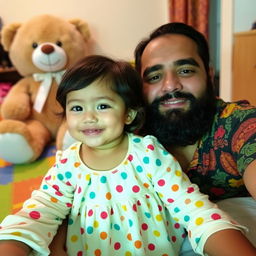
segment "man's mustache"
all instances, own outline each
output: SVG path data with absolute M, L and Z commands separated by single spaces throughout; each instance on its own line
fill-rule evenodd
M 188 99 L 190 101 L 194 101 L 197 99 L 190 93 L 181 92 L 177 91 L 178 92 L 171 93 L 167 93 L 164 95 L 158 98 L 153 101 L 152 105 L 158 105 L 156 106 L 160 105 L 161 102 L 164 101 L 175 98 L 181 98 Z

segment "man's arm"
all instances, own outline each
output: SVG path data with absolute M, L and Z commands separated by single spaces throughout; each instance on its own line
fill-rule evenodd
M 31 251 L 31 248 L 24 243 L 18 241 L 12 240 L 3 240 L 1 241 L 0 242 L 0 256 L 28 256 Z
M 244 173 L 243 178 L 245 185 L 247 189 L 254 199 L 256 200 L 256 160 L 255 160 L 249 164 L 246 169 Z
M 205 244 L 204 250 L 207 255 L 212 256 L 232 256 L 237 255 L 256 256 L 256 249 L 249 241 L 241 232 L 241 231 L 234 229 L 226 229 L 217 232 L 211 235 L 207 240 Z

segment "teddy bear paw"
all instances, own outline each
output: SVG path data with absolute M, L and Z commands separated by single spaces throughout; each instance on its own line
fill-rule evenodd
M 34 153 L 32 149 L 25 139 L 24 137 L 19 134 L 10 133 L 6 133 L 4 134 L 0 134 L 0 158 L 4 159 L 4 160 L 12 163 L 19 164 L 29 162 L 29 161 L 34 155 Z

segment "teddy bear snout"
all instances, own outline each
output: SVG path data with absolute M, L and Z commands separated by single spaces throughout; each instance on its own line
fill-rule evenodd
M 46 44 L 44 45 L 43 45 L 41 49 L 43 53 L 47 54 L 51 54 L 54 50 L 54 47 L 52 45 Z
M 33 51 L 32 56 L 32 61 L 34 65 L 42 71 L 49 72 L 54 72 L 64 70 L 66 65 L 68 61 L 67 55 L 64 49 L 65 48 L 60 47 L 57 45 L 50 42 L 45 42 L 40 45 Z

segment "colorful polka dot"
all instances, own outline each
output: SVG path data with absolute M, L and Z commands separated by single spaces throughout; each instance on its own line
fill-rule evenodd
M 88 234 L 92 234 L 94 229 L 92 226 L 88 226 L 86 231 L 87 231 Z
M 116 187 L 116 191 L 120 193 L 123 191 L 123 187 L 121 185 L 117 185 Z
M 162 221 L 162 215 L 159 214 L 155 216 L 156 220 L 158 221 Z
M 151 251 L 154 251 L 155 249 L 155 245 L 151 243 L 148 245 L 148 249 Z
M 160 232 L 158 230 L 154 230 L 153 233 L 154 236 L 159 237 L 160 237 Z
M 143 161 L 145 164 L 149 164 L 150 160 L 149 157 L 145 157 L 144 156 Z
M 58 173 L 57 178 L 62 181 L 64 178 L 65 177 L 61 174 L 59 174 Z
M 159 186 L 164 186 L 165 184 L 165 180 L 162 179 L 157 182 Z
M 202 217 L 200 217 L 196 219 L 195 222 L 196 225 L 200 225 L 203 224 L 204 220 Z
M 65 176 L 68 180 L 69 179 L 72 177 L 72 173 L 70 172 L 65 172 Z
M 203 206 L 204 204 L 204 202 L 202 201 L 196 201 L 195 204 L 195 206 L 199 208 Z
M 136 171 L 140 173 L 144 171 L 143 170 L 142 166 L 139 165 L 136 167 Z
M 190 217 L 187 215 L 184 216 L 184 221 L 187 222 L 190 220 Z
M 107 239 L 108 236 L 106 232 L 101 232 L 100 234 L 100 238 L 103 240 Z
M 94 255 L 97 256 L 101 256 L 102 254 L 100 249 L 96 249 L 94 252 Z
M 113 228 L 114 226 L 114 229 L 119 231 L 120 230 L 120 226 L 118 224 L 114 224 Z
M 40 212 L 36 211 L 31 211 L 29 214 L 29 216 L 33 219 L 39 219 L 41 216 Z
M 127 239 L 130 241 L 132 241 L 132 237 L 131 233 L 128 233 L 127 235 Z
M 95 192 L 90 192 L 89 195 L 90 198 L 93 199 L 97 196 L 96 195 Z
M 110 192 L 107 192 L 106 195 L 106 199 L 109 200 L 113 197 L 112 196 Z
M 141 142 L 141 138 L 139 138 L 137 137 L 132 140 L 136 143 L 140 143 Z
M 215 220 L 221 219 L 221 215 L 217 214 L 219 213 L 215 213 L 211 215 L 211 217 L 214 221 Z
M 136 240 L 134 243 L 135 248 L 139 249 L 140 248 L 142 247 L 142 242 L 140 240 Z
M 114 249 L 117 250 L 119 250 L 121 248 L 121 244 L 118 242 L 117 241 L 114 245 Z
M 148 225 L 145 223 L 144 222 L 141 226 L 142 230 L 146 231 L 148 229 Z
M 104 184 L 105 183 L 107 182 L 107 177 L 106 176 L 102 176 L 100 179 L 100 182 Z
M 75 242 L 79 239 L 78 238 L 76 235 L 72 235 L 74 236 L 71 236 L 70 240 L 73 242 Z
M 161 166 L 162 164 L 161 160 L 160 159 L 156 159 L 155 163 L 157 167 L 158 166 Z
M 108 217 L 108 213 L 105 211 L 103 211 L 103 213 L 102 211 L 100 215 L 102 219 L 106 219 Z
M 179 185 L 178 184 L 173 184 L 175 185 L 172 185 L 171 189 L 173 189 L 171 190 L 175 192 L 179 190 Z
M 135 193 L 138 193 L 140 191 L 140 187 L 136 185 L 132 187 L 132 191 Z
M 187 187 L 187 193 L 191 193 L 194 192 L 194 188 L 193 187 L 189 187 L 188 189 Z
M 121 176 L 124 180 L 127 179 L 128 176 L 126 172 L 122 172 L 121 175 Z

